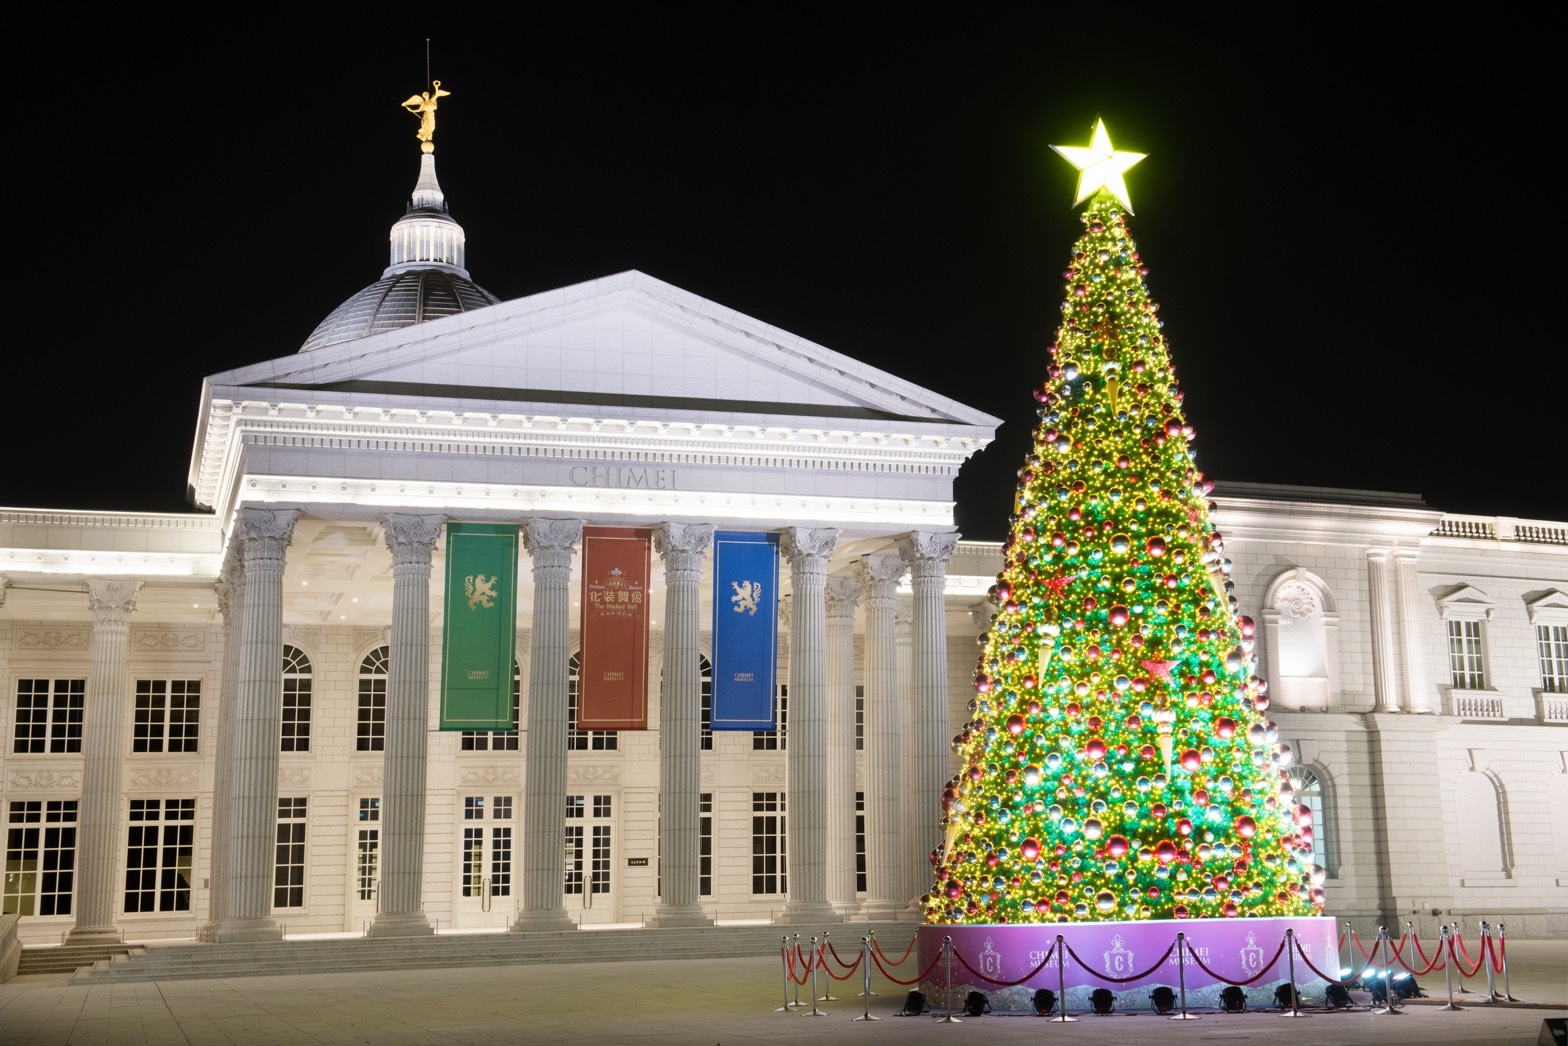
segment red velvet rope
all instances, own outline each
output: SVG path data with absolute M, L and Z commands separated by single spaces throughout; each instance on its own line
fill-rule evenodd
M 826 950 L 841 967 L 851 970 L 858 966 L 862 957 L 858 955 L 853 963 L 846 963 L 838 954 L 835 947 L 829 940 L 826 944 Z
M 1489 936 L 1487 940 L 1488 944 L 1491 948 L 1493 957 L 1493 969 L 1497 972 L 1502 972 L 1505 964 L 1506 939 L 1504 938 L 1500 944 L 1494 944 L 1493 939 Z
M 791 971 L 790 976 L 798 984 L 804 984 L 808 978 L 813 967 L 814 959 L 808 959 L 797 944 L 788 954 L 788 964 L 791 969 L 797 965 L 797 959 L 801 967 L 801 975 L 796 979 Z
M 879 955 L 874 954 L 873 958 L 880 972 L 890 980 L 897 984 L 907 986 L 919 983 L 932 973 L 942 958 L 940 950 L 929 966 L 923 971 L 910 980 L 903 980 L 894 976 L 883 966 Z
M 1456 933 L 1451 936 L 1450 940 L 1457 945 L 1460 954 L 1464 956 L 1464 960 L 1467 962 L 1473 961 L 1464 945 L 1462 937 Z
M 901 965 L 909 958 L 917 942 L 917 938 L 912 937 L 906 950 L 902 957 L 895 962 L 889 964 L 895 966 Z M 880 959 L 887 959 L 886 953 L 882 951 L 880 944 L 874 936 L 871 939 L 873 949 L 877 954 Z
M 1253 983 L 1261 979 L 1274 965 L 1283 953 L 1287 941 L 1283 937 L 1274 955 L 1258 974 L 1249 979 L 1241 980 L 1230 978 L 1215 972 L 1205 965 L 1197 952 L 1188 941 L 1188 950 L 1192 955 L 1196 965 L 1206 973 L 1217 980 L 1231 984 L 1240 985 L 1245 985 Z
M 1450 937 L 1450 954 L 1453 958 L 1455 967 L 1463 980 L 1473 977 L 1480 971 L 1482 964 L 1486 958 L 1486 941 L 1483 937 L 1480 955 L 1470 970 L 1466 971 L 1463 963 L 1456 957 L 1452 956 L 1453 945 L 1457 942 L 1457 937 Z M 1462 942 L 1459 949 L 1463 951 Z M 1468 960 L 1468 954 L 1465 959 Z
M 1422 976 L 1432 971 L 1436 966 L 1436 960 L 1429 961 L 1427 966 L 1423 969 L 1418 971 L 1414 969 L 1409 965 L 1401 954 L 1401 950 L 1410 934 L 1402 935 L 1399 942 L 1392 947 L 1393 956 L 1403 968 L 1414 976 Z M 1416 945 L 1416 949 L 1418 952 L 1420 946 Z M 1421 959 L 1426 962 L 1424 954 Z
M 1342 931 L 1338 939 L 1337 947 L 1342 948 L 1345 943 L 1348 932 L 1348 931 Z
M 1420 945 L 1418 934 L 1411 934 L 1411 940 L 1413 945 L 1422 962 L 1427 962 L 1429 971 L 1436 961 L 1427 957 Z M 1442 951 L 1441 945 L 1436 953 L 1440 959 Z
M 1295 943 L 1296 951 L 1310 970 L 1319 977 L 1331 984 L 1342 985 L 1347 985 L 1352 983 L 1357 979 L 1353 972 L 1351 977 L 1343 979 L 1337 979 L 1326 974 L 1315 966 L 1302 948 L 1301 944 L 1298 939 Z
M 1351 937 L 1356 947 L 1362 954 L 1366 961 L 1371 962 L 1375 961 L 1372 954 L 1366 950 L 1359 940 L 1358 936 L 1351 930 Z M 1375 941 L 1374 947 L 1377 946 Z
M 1165 962 L 1175 950 L 1176 945 L 1174 941 L 1166 951 L 1149 970 L 1124 978 L 1113 977 L 1108 974 L 1093 973 L 1095 978 L 1115 983 L 1130 983 L 1145 978 L 1157 971 Z M 1069 945 L 1066 952 L 1087 972 L 1093 969 L 1088 963 L 1084 962 Z
M 863 956 L 857 956 L 855 962 L 846 966 L 846 972 L 842 975 L 835 974 L 825 960 L 822 964 L 823 968 L 830 978 L 841 981 L 849 979 L 860 966 Z
M 1019 979 L 1012 981 L 1006 981 L 996 980 L 979 971 L 974 969 L 960 953 L 954 952 L 961 965 L 976 977 L 991 984 L 1003 987 L 1017 986 L 1025 983 L 1040 973 L 1046 966 L 1055 952 L 1055 944 L 1038 966 Z

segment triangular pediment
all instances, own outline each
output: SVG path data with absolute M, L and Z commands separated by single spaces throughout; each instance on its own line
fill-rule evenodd
M 1551 625 L 1568 624 L 1568 593 L 1554 588 L 1547 590 L 1536 597 L 1526 601 L 1526 608 L 1532 625 Z
M 431 408 L 649 418 L 690 416 L 843 419 L 881 420 L 995 428 L 997 419 L 836 352 L 641 273 L 631 271 L 346 343 L 237 369 L 208 378 L 209 390 L 237 399 L 254 389 L 257 399 L 420 402 Z

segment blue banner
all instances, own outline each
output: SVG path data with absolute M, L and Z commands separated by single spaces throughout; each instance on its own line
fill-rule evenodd
M 775 729 L 779 540 L 775 533 L 715 532 L 711 725 L 712 730 L 758 731 Z

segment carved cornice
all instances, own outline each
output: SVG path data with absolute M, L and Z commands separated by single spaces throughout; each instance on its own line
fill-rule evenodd
M 782 531 L 781 546 L 784 554 L 790 561 L 794 573 L 823 572 L 836 546 L 840 532 L 839 528 L 813 528 L 787 527 Z
M 689 524 L 665 522 L 658 525 L 654 531 L 654 546 L 659 555 L 674 566 L 700 566 L 702 558 L 711 547 L 714 528 L 711 524 Z M 695 564 L 681 562 L 684 560 L 695 560 Z

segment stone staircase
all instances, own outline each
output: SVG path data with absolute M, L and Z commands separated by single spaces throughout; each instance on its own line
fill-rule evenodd
M 88 945 L 66 945 L 22 948 L 16 976 L 58 973 L 68 973 L 141 950 L 141 946 L 121 943 Z
M 396 969 L 778 956 L 782 937 L 800 934 L 800 946 L 808 948 L 811 935 L 822 935 L 823 927 L 777 925 L 579 930 L 519 933 L 503 932 L 397 937 L 360 937 L 215 944 L 191 941 L 159 942 L 124 947 L 119 953 L 91 958 L 71 975 L 72 985 L 231 977 L 356 972 Z M 844 923 L 828 927 L 829 939 L 839 957 L 850 963 L 873 928 L 865 924 Z M 877 925 L 875 935 L 884 953 L 895 959 L 903 955 L 914 935 L 915 923 Z M 27 951 L 57 952 L 63 949 L 24 949 L 24 965 Z M 48 971 L 24 968 L 19 973 Z

